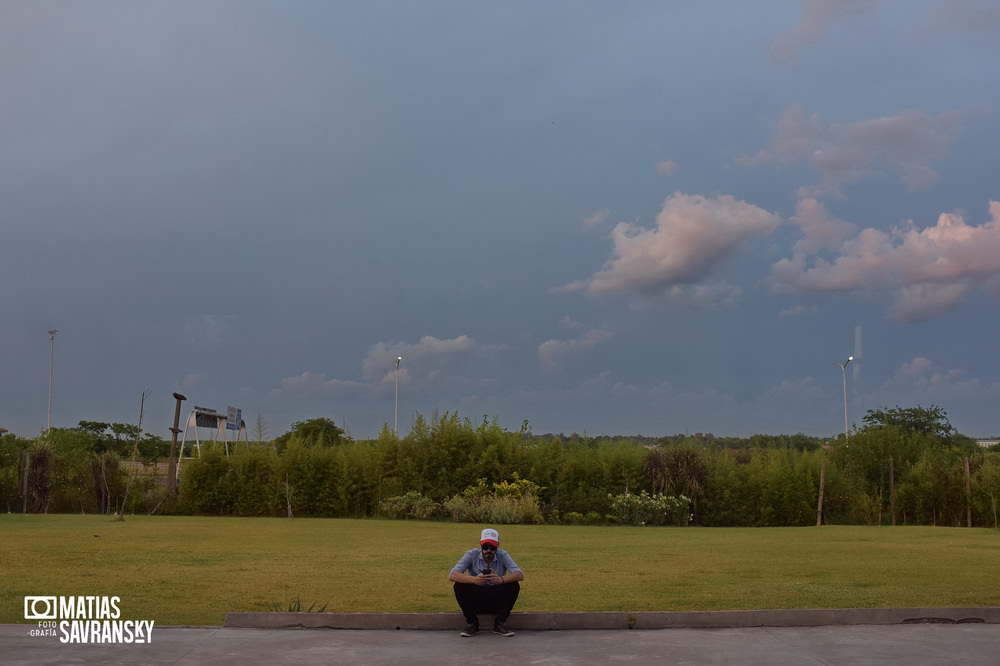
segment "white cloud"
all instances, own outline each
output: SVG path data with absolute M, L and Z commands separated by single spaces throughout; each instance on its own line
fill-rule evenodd
M 591 349 L 614 337 L 613 333 L 604 329 L 594 329 L 585 332 L 580 338 L 565 340 L 549 340 L 539 345 L 538 350 L 539 359 L 545 368 L 554 369 L 562 363 L 566 356 Z
M 603 223 L 610 217 L 610 210 L 606 209 L 601 210 L 597 211 L 583 220 L 583 224 L 584 228 L 590 229 Z
M 295 376 L 285 378 L 279 381 L 279 387 L 275 393 L 289 394 L 297 396 L 322 396 L 362 389 L 364 385 L 358 382 L 340 380 L 333 378 L 327 380 L 324 373 L 313 373 L 307 371 Z
M 714 309 L 721 306 L 730 307 L 734 306 L 742 294 L 742 290 L 739 286 L 724 281 L 719 282 L 689 285 L 674 285 L 658 296 L 660 300 L 696 310 L 705 309 Z
M 851 14 L 862 13 L 872 10 L 877 5 L 877 0 L 804 0 L 802 4 L 802 15 L 799 21 L 792 29 L 776 38 L 770 46 L 771 55 L 777 62 L 785 62 L 794 58 L 803 46 L 810 43 L 819 43 L 826 40 L 833 22 L 838 19 Z
M 622 222 L 617 225 L 610 234 L 614 244 L 613 255 L 603 269 L 586 280 L 567 285 L 565 290 L 584 290 L 589 294 L 622 291 L 636 296 L 699 299 L 709 295 L 731 297 L 736 293 L 730 285 L 704 284 L 709 275 L 740 249 L 751 236 L 770 234 L 781 224 L 779 217 L 760 208 L 726 195 L 713 198 L 677 193 L 666 199 L 653 229 Z
M 991 220 L 981 225 L 968 225 L 960 214 L 941 214 L 934 226 L 919 230 L 911 222 L 888 233 L 868 228 L 843 243 L 839 256 L 831 260 L 805 251 L 815 247 L 808 243 L 798 246 L 792 258 L 779 261 L 772 268 L 772 287 L 776 292 L 853 293 L 889 292 L 893 300 L 889 314 L 898 319 L 915 321 L 928 318 L 958 306 L 968 291 L 976 286 L 992 287 L 1000 276 L 1000 202 L 989 202 Z
M 569 328 L 574 329 L 588 328 L 587 324 L 575 320 L 567 314 L 562 317 L 559 322 L 560 324 Z
M 415 343 L 392 343 L 380 342 L 372 345 L 362 363 L 362 381 L 327 378 L 325 374 L 308 371 L 280 380 L 279 387 L 272 392 L 273 398 L 284 393 L 298 397 L 343 394 L 358 396 L 368 394 L 380 395 L 393 390 L 396 379 L 396 357 L 403 356 L 398 372 L 400 385 L 412 384 L 416 382 L 431 382 L 440 376 L 443 368 L 474 350 L 496 351 L 503 348 L 499 346 L 478 345 L 470 336 L 463 335 L 450 339 L 439 339 L 432 336 L 425 336 Z
M 809 254 L 828 249 L 835 249 L 841 246 L 842 242 L 856 232 L 857 228 L 855 224 L 834 218 L 822 203 L 813 198 L 805 198 L 799 200 L 796 206 L 796 214 L 789 220 L 799 227 L 804 238 L 795 244 L 794 252 Z
M 372 346 L 362 363 L 362 377 L 367 382 L 375 382 L 390 377 L 394 378 L 396 358 L 402 356 L 401 373 L 404 368 L 411 372 L 431 372 L 470 352 L 477 347 L 477 343 L 466 334 L 450 339 L 441 339 L 431 336 L 424 336 L 416 343 L 391 343 L 379 342 Z
M 180 391 L 189 391 L 197 389 L 205 385 L 206 383 L 206 377 L 204 374 L 196 373 L 192 373 L 185 376 L 182 381 L 180 387 Z
M 894 116 L 870 119 L 848 124 L 828 123 L 818 113 L 806 116 L 800 105 L 794 105 L 787 109 L 778 123 L 773 144 L 753 156 L 738 158 L 737 163 L 750 166 L 771 162 L 788 164 L 805 163 L 821 175 L 821 183 L 804 188 L 803 194 L 807 196 L 840 195 L 843 186 L 886 172 L 896 174 L 911 190 L 923 187 L 938 179 L 932 165 L 948 156 L 959 129 L 959 121 L 968 111 L 949 111 L 933 116 L 918 110 L 904 110 Z
M 656 169 L 658 173 L 669 176 L 673 174 L 676 170 L 678 166 L 674 161 L 669 159 L 661 161 L 656 165 Z
M 919 404 L 923 405 L 956 403 L 966 399 L 984 397 L 988 394 L 1000 394 L 1000 385 L 995 383 L 991 386 L 975 378 L 971 377 L 963 370 L 941 368 L 925 357 L 917 357 L 900 365 L 875 393 L 865 398 L 870 402 L 878 405 Z
M 900 287 L 888 312 L 892 318 L 904 321 L 921 321 L 950 311 L 963 301 L 964 297 L 969 290 L 969 285 L 963 282 L 953 282 L 945 284 L 930 284 L 926 283 L 904 286 Z

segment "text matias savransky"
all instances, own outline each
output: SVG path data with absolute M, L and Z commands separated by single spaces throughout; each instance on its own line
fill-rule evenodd
M 58 636 L 61 643 L 152 643 L 153 620 L 122 620 L 120 607 L 121 599 L 117 596 L 25 596 L 24 600 L 25 606 L 25 619 L 38 620 L 38 629 L 32 629 L 29 633 L 33 636 Z

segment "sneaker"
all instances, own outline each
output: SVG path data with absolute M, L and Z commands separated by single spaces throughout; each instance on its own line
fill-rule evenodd
M 494 633 L 504 637 L 511 637 L 515 635 L 514 631 L 509 630 L 504 622 L 496 621 L 493 628 Z
M 465 628 L 460 635 L 462 637 L 471 637 L 475 635 L 479 632 L 479 625 L 477 621 L 473 623 L 468 623 Z

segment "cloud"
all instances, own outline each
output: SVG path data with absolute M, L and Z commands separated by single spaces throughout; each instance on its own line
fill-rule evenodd
M 189 391 L 198 389 L 206 384 L 206 377 L 204 374 L 196 373 L 192 373 L 184 376 L 179 387 L 181 391 Z
M 232 315 L 204 314 L 189 317 L 184 324 L 184 332 L 191 344 L 214 344 L 222 341 L 232 334 L 236 323 L 236 317 Z
M 327 379 L 323 373 L 313 373 L 307 371 L 295 376 L 285 378 L 279 381 L 279 388 L 274 392 L 299 396 L 323 396 L 341 393 L 348 391 L 357 391 L 364 388 L 363 383 L 334 379 Z
M 724 284 L 701 284 L 752 236 L 770 234 L 780 225 L 780 217 L 755 206 L 726 195 L 714 198 L 676 193 L 666 199 L 653 229 L 622 222 L 616 225 L 611 234 L 614 246 L 613 255 L 604 268 L 587 279 L 567 285 L 563 290 L 582 290 L 591 295 L 618 291 L 645 297 L 703 298 L 710 295 L 733 297 L 735 288 Z
M 553 369 L 559 366 L 566 356 L 591 349 L 614 337 L 613 333 L 604 329 L 594 329 L 585 332 L 580 338 L 565 340 L 549 340 L 539 345 L 538 350 L 538 356 L 543 366 L 548 369 Z
M 991 287 L 1000 277 L 1000 202 L 991 201 L 989 207 L 991 220 L 981 225 L 968 225 L 959 213 L 940 214 L 936 225 L 920 230 L 911 222 L 887 233 L 869 227 L 843 243 L 840 255 L 832 259 L 809 254 L 810 244 L 799 245 L 792 258 L 779 261 L 772 268 L 772 289 L 779 293 L 868 293 L 886 290 L 892 298 L 889 316 L 905 321 L 920 321 L 952 309 L 961 303 L 966 293 L 976 286 Z
M 919 31 L 919 35 L 923 36 L 953 31 L 961 34 L 963 38 L 976 34 L 986 34 L 995 38 L 1000 36 L 1000 7 L 995 6 L 995 0 L 946 0 L 937 7 L 932 19 Z
M 790 30 L 774 39 L 770 46 L 770 52 L 773 59 L 778 62 L 786 62 L 794 58 L 805 44 L 824 42 L 834 21 L 848 15 L 867 12 L 875 8 L 878 0 L 805 0 L 802 4 L 802 15 L 798 23 Z
M 562 325 L 572 329 L 577 329 L 588 328 L 587 324 L 575 320 L 567 314 L 562 317 L 559 322 Z
M 372 346 L 362 363 L 362 377 L 367 382 L 375 382 L 394 375 L 396 358 L 402 356 L 401 369 L 405 368 L 409 371 L 426 373 L 433 372 L 459 357 L 466 355 L 477 347 L 477 343 L 466 334 L 450 339 L 441 339 L 431 336 L 424 336 L 416 343 L 393 343 L 379 342 Z
M 692 285 L 675 285 L 659 295 L 660 300 L 696 310 L 707 309 L 715 309 L 721 306 L 728 307 L 734 306 L 743 292 L 741 288 L 737 285 L 722 281 L 718 282 Z
M 272 391 L 272 398 L 285 393 L 298 397 L 338 395 L 380 395 L 393 390 L 396 379 L 396 357 L 403 356 L 399 369 L 399 381 L 401 385 L 432 381 L 441 375 L 441 369 L 474 350 L 497 351 L 503 346 L 478 345 L 470 336 L 463 335 L 450 339 L 439 339 L 432 336 L 425 336 L 415 343 L 398 342 L 394 343 L 380 342 L 372 345 L 362 363 L 362 381 L 327 378 L 325 374 L 308 371 L 280 380 L 278 388 Z
M 818 312 L 818 307 L 814 306 L 809 307 L 802 305 L 797 305 L 783 310 L 778 314 L 779 318 L 788 318 L 802 316 Z
M 800 105 L 794 105 L 787 109 L 778 123 L 773 144 L 752 156 L 737 158 L 736 162 L 748 167 L 771 162 L 786 164 L 805 163 L 821 175 L 821 183 L 804 188 L 803 195 L 808 196 L 840 195 L 843 186 L 871 177 L 893 172 L 912 190 L 927 186 L 938 178 L 932 165 L 948 156 L 959 129 L 959 121 L 968 111 L 949 111 L 933 116 L 918 110 L 905 110 L 894 116 L 870 119 L 848 124 L 827 123 L 819 114 L 806 115 Z
M 658 173 L 665 175 L 672 175 L 676 170 L 678 165 L 672 160 L 668 160 L 661 161 L 656 165 L 656 169 Z
M 936 365 L 927 357 L 917 357 L 912 360 L 901 364 L 885 381 L 879 389 L 866 399 L 873 404 L 886 405 L 909 404 L 943 404 L 960 402 L 966 399 L 1000 395 L 1000 384 L 995 383 L 991 385 L 969 376 L 965 371 L 957 369 L 946 369 Z
M 604 223 L 610 217 L 610 210 L 606 209 L 597 211 L 583 220 L 583 224 L 584 228 L 589 229 Z
M 844 240 L 856 232 L 857 228 L 855 224 L 834 218 L 822 203 L 813 198 L 805 198 L 798 201 L 795 215 L 790 218 L 791 222 L 799 227 L 803 235 L 802 240 L 798 241 L 793 249 L 795 253 L 809 254 L 818 252 L 822 250 L 839 248 Z

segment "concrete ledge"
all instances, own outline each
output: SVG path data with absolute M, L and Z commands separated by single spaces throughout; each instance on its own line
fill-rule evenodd
M 772 626 L 880 625 L 918 623 L 977 623 L 1000 624 L 1000 607 L 956 607 L 952 608 L 895 608 L 699 611 L 593 612 L 513 612 L 507 625 L 514 630 L 658 629 L 673 628 L 730 628 Z M 315 628 L 369 630 L 459 630 L 465 625 L 461 613 L 384 613 L 228 612 L 224 627 L 239 628 Z M 488 629 L 494 620 L 492 615 L 480 615 L 480 624 Z

